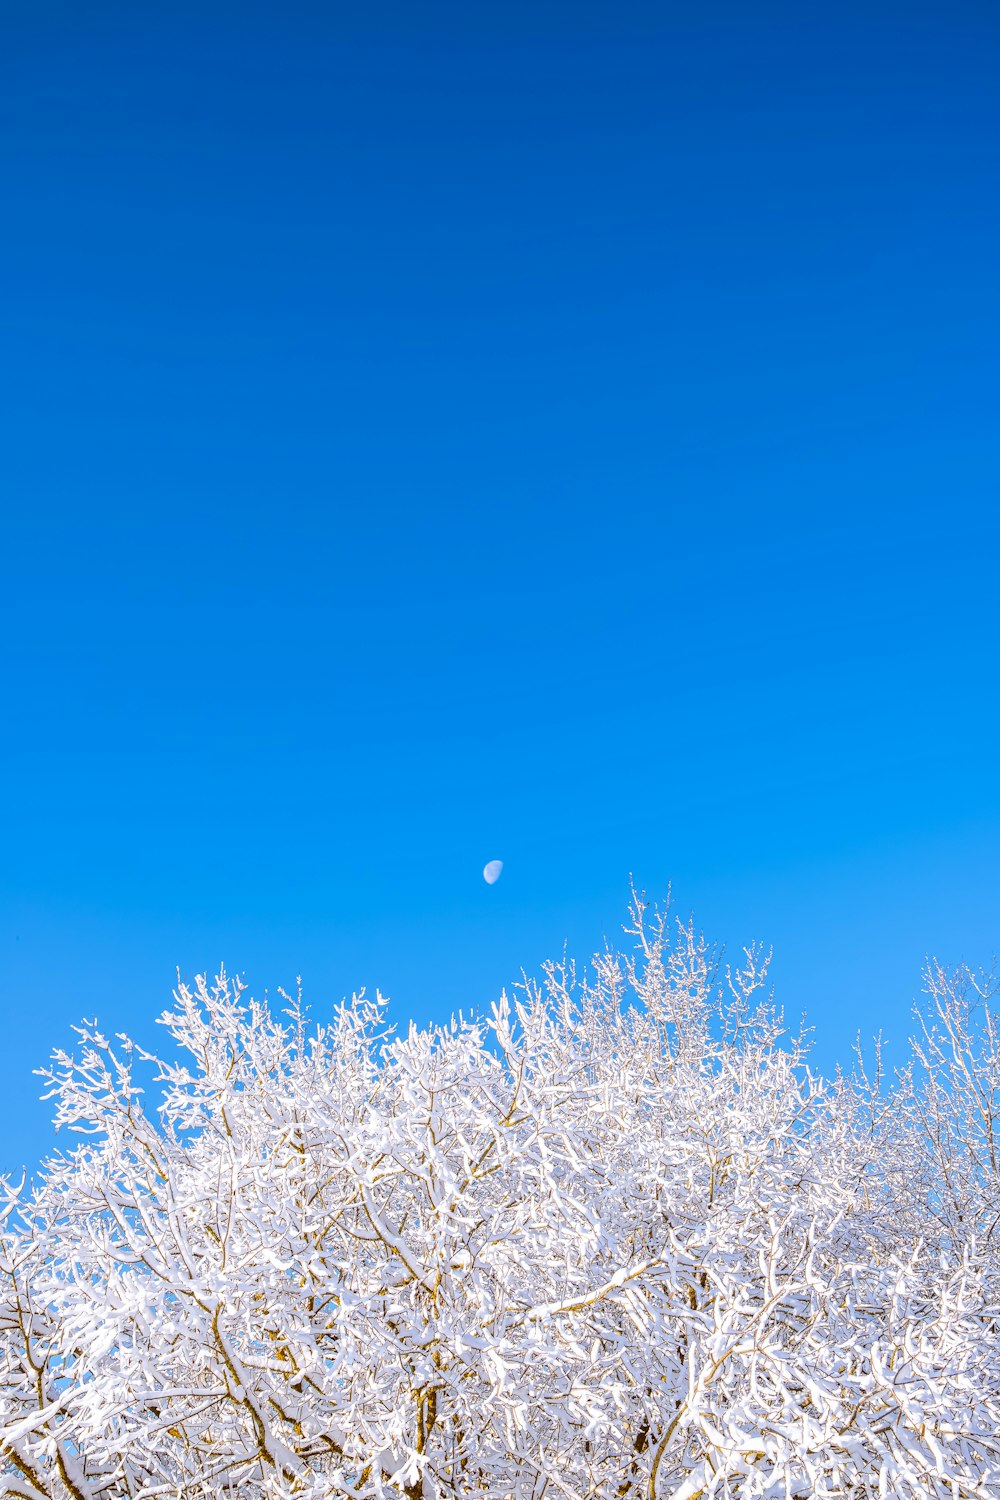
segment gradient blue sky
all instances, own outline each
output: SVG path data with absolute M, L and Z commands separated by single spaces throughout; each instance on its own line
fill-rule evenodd
M 775 944 L 779 997 L 816 1023 L 821 1065 L 846 1057 L 856 1029 L 903 1037 L 924 954 L 989 961 L 1000 917 L 997 622 L 1000 312 L 1000 14 L 992 4 L 600 4 L 48 5 L 3 6 L 0 81 L 2 156 L 3 817 L 0 932 L 4 1018 L 3 1166 L 34 1159 L 49 1139 L 33 1069 L 84 1013 L 149 1040 L 174 978 L 226 962 L 260 990 L 302 978 L 317 1009 L 363 983 L 387 990 L 402 1021 L 479 1006 L 566 941 L 584 956 L 620 925 L 630 870 L 734 950 L 754 936 Z M 479 872 L 496 855 L 507 867 L 492 890 Z

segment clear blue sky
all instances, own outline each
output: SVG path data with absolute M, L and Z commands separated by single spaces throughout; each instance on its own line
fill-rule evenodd
M 149 1040 L 174 978 L 226 962 L 262 991 L 301 976 L 317 1009 L 364 983 L 390 993 L 397 1018 L 425 1020 L 481 1004 L 564 943 L 584 956 L 621 922 L 630 871 L 653 892 L 666 888 L 732 951 L 754 936 L 774 943 L 780 998 L 815 1022 L 822 1066 L 846 1056 L 856 1028 L 903 1038 L 924 952 L 987 962 L 1000 943 L 997 614 L 1000 315 L 1000 12 L 984 4 L 552 4 L 49 5 L 4 6 L 1 53 L 3 634 L 0 962 L 4 1014 L 3 1164 L 34 1159 L 49 1137 L 33 1068 L 84 1013 Z M 507 861 L 495 888 L 479 874 L 490 856 Z

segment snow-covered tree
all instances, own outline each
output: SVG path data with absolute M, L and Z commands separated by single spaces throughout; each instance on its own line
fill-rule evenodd
M 724 972 L 692 928 L 634 901 L 628 954 L 600 954 L 585 975 L 554 964 L 480 1018 L 394 1036 L 381 1001 L 357 997 L 318 1026 L 286 995 L 277 1014 L 226 976 L 180 988 L 162 1021 L 178 1050 L 161 1059 L 85 1024 L 75 1054 L 57 1053 L 46 1075 L 58 1119 L 81 1143 L 48 1161 L 34 1186 L 4 1182 L 0 1266 L 0 1492 L 33 1500 L 104 1500 L 151 1496 L 341 1497 L 654 1500 L 997 1496 L 1000 1492 L 1000 1192 L 996 1152 L 1000 1072 L 992 994 L 985 981 L 935 968 L 910 1067 L 890 1085 L 876 1073 L 826 1082 L 810 1073 L 802 1041 L 784 1035 L 759 950 Z M 160 1096 L 151 1110 L 138 1081 L 152 1068 Z

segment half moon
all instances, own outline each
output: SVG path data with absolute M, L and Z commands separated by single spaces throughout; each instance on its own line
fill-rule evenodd
M 495 859 L 488 862 L 483 869 L 483 877 L 487 884 L 494 885 L 499 878 L 503 868 L 503 861 Z

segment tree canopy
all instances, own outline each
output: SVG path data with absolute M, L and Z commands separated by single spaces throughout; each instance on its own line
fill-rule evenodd
M 997 1159 L 1000 1059 L 991 981 L 968 970 L 929 969 L 909 1066 L 886 1079 L 879 1058 L 828 1081 L 812 1074 L 804 1041 L 788 1035 L 770 994 L 766 955 L 751 947 L 737 968 L 724 967 L 693 928 L 634 898 L 625 953 L 603 952 L 580 974 L 563 962 L 498 1000 L 489 1015 L 394 1035 L 382 1000 L 356 996 L 320 1025 L 286 994 L 273 1009 L 225 974 L 180 985 L 162 1023 L 177 1046 L 161 1059 L 85 1023 L 74 1052 L 57 1052 L 45 1074 L 58 1123 L 79 1137 L 29 1184 L 3 1179 L 0 1245 L 0 1491 L 29 1500 L 115 1500 L 146 1496 L 442 1500 L 449 1495 L 546 1500 L 769 1500 L 986 1497 L 1000 1494 L 1000 1171 Z M 149 1073 L 159 1094 L 151 1104 L 141 1085 Z

